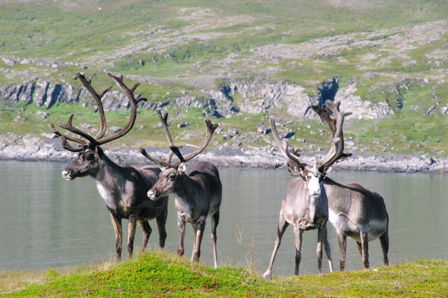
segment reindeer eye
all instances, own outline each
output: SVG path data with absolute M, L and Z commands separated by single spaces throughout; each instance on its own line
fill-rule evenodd
M 168 176 L 169 180 L 174 181 L 175 179 L 175 175 L 173 174 L 171 174 Z
M 91 161 L 89 160 L 93 160 L 94 156 L 94 154 L 89 152 L 90 153 L 86 153 L 85 155 L 85 159 Z

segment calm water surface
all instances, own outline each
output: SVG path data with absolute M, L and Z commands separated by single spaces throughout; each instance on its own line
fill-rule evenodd
M 88 177 L 65 182 L 60 173 L 66 165 L 58 163 L 35 163 L 0 161 L 0 271 L 13 270 L 43 270 L 47 268 L 89 264 L 111 260 L 114 255 L 114 235 L 108 212 L 96 189 L 95 182 Z M 424 258 L 448 259 L 448 175 L 373 173 L 333 172 L 328 176 L 341 183 L 357 182 L 369 189 L 377 191 L 384 197 L 390 218 L 390 262 L 394 264 Z M 220 264 L 249 266 L 253 260 L 253 267 L 262 274 L 267 266 L 275 239 L 280 205 L 290 177 L 286 170 L 244 170 L 220 169 L 224 189 L 220 223 L 218 227 L 218 251 Z M 295 252 L 293 230 L 290 226 L 284 236 L 273 270 L 274 275 L 293 275 Z M 309 231 L 304 234 L 303 255 L 300 274 L 314 273 L 318 270 L 315 254 L 317 231 Z M 173 199 L 170 198 L 166 251 L 175 253 L 177 246 L 176 216 Z M 349 238 L 346 270 L 362 269 L 361 260 L 354 241 Z M 201 262 L 213 265 L 210 240 L 210 223 L 208 219 L 202 247 Z M 382 255 L 379 241 L 369 242 L 371 267 L 382 265 Z M 335 269 L 339 266 L 338 260 L 339 252 L 336 235 L 333 228 L 329 222 L 329 237 Z M 155 222 L 151 221 L 153 232 L 148 245 L 152 248 L 157 248 L 158 234 Z M 186 241 L 186 257 L 190 257 L 192 245 L 191 227 L 187 226 Z M 138 228 L 135 245 L 137 252 L 140 245 L 142 234 Z M 329 270 L 324 260 L 324 272 Z

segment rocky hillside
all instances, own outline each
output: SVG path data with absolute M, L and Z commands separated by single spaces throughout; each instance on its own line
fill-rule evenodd
M 265 146 L 270 151 L 273 143 L 266 136 L 266 115 L 273 114 L 284 123 L 285 135 L 307 150 L 322 150 L 320 121 L 309 107 L 313 104 L 321 104 L 327 99 L 342 101 L 342 109 L 354 112 L 346 124 L 347 145 L 356 154 L 430 154 L 434 156 L 445 156 L 448 149 L 448 137 L 445 126 L 448 113 L 448 42 L 448 23 L 445 18 L 448 7 L 446 2 L 392 1 L 387 3 L 371 1 L 317 1 L 312 4 L 302 0 L 293 7 L 287 0 L 241 6 L 238 2 L 207 4 L 191 1 L 187 5 L 170 0 L 166 3 L 147 3 L 138 0 L 122 6 L 119 1 L 112 1 L 106 5 L 70 5 L 71 1 L 28 1 L 17 4 L 1 2 L 0 25 L 16 37 L 12 40 L 3 35 L 0 45 L 0 96 L 5 108 L 0 115 L 0 121 L 7 121 L 6 110 L 26 111 L 32 105 L 32 113 L 51 114 L 54 106 L 77 105 L 91 109 L 93 101 L 76 78 L 77 71 L 84 72 L 100 87 L 109 84 L 103 70 L 125 74 L 127 81 L 141 83 L 140 95 L 149 98 L 140 108 L 152 111 L 159 107 L 169 110 L 175 120 L 187 122 L 192 109 L 202 110 L 202 117 L 215 117 L 225 127 L 221 137 L 213 146 L 217 148 L 245 149 Z M 128 110 L 127 99 L 117 90 L 112 90 L 103 100 L 106 111 Z M 0 132 L 23 136 L 32 121 L 13 120 L 21 129 L 7 129 L 7 123 L 1 124 Z M 254 122 L 245 127 L 239 119 Z M 71 25 L 79 17 L 81 22 Z M 123 10 L 129 15 L 122 17 Z

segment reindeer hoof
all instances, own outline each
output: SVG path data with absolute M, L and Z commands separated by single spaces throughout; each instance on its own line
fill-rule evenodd
M 263 275 L 263 278 L 270 280 L 272 280 L 272 275 L 270 271 L 266 271 Z

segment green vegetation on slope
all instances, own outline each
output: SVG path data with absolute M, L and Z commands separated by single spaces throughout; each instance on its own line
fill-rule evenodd
M 259 274 L 241 267 L 221 266 L 215 269 L 202 264 L 191 263 L 184 258 L 160 252 L 144 253 L 129 261 L 116 264 L 105 264 L 92 268 L 78 268 L 76 272 L 60 273 L 53 269 L 38 276 L 27 273 L 1 273 L 0 278 L 0 290 L 3 297 L 43 296 L 50 297 L 89 296 L 104 297 L 139 296 L 162 297 L 195 297 L 202 296 L 225 297 L 283 297 L 298 296 L 315 297 L 427 297 L 444 297 L 448 288 L 448 263 L 443 261 L 420 261 L 373 269 L 340 273 L 328 273 L 320 275 L 306 275 L 295 277 L 276 277 L 271 281 L 264 280 Z
M 66 82 L 79 86 L 78 82 L 69 79 L 84 67 L 96 83 L 100 80 L 109 85 L 103 70 L 132 75 L 143 84 L 137 90 L 154 103 L 169 100 L 173 101 L 185 91 L 203 101 L 205 96 L 200 86 L 188 83 L 184 78 L 207 77 L 218 80 L 224 78 L 249 80 L 258 76 L 267 76 L 274 80 L 283 80 L 301 85 L 312 98 L 318 96 L 317 84 L 337 76 L 341 87 L 355 85 L 355 94 L 362 100 L 377 103 L 387 102 L 395 112 L 381 121 L 351 119 L 345 129 L 361 153 L 418 154 L 422 153 L 445 154 L 448 150 L 448 139 L 444 129 L 448 104 L 448 79 L 445 74 L 448 63 L 447 25 L 448 5 L 446 1 L 396 0 L 382 2 L 366 0 L 333 1 L 329 0 L 309 1 L 276 0 L 272 1 L 175 1 L 86 1 L 29 1 L 18 3 L 0 2 L 0 49 L 2 57 L 14 57 L 19 61 L 26 58 L 38 59 L 33 63 L 17 63 L 11 67 L 0 59 L 0 85 L 34 82 L 37 78 L 59 83 Z M 12 132 L 22 135 L 31 132 L 36 135 L 47 130 L 33 115 L 34 108 L 10 105 L 1 102 L 0 133 Z M 260 122 L 267 124 L 265 114 L 241 114 L 232 119 L 219 119 L 220 124 L 229 129 L 237 129 L 241 133 L 253 133 Z M 322 142 L 314 131 L 321 129 L 318 123 L 311 123 L 312 131 L 301 129 L 307 125 L 285 114 L 280 115 L 283 120 L 296 122 L 287 126 L 295 131 L 300 127 L 300 139 L 306 139 L 307 143 L 298 145 L 315 147 Z M 198 122 L 197 112 L 168 107 L 172 113 L 186 115 L 188 121 Z M 128 138 L 145 142 L 154 132 L 141 129 Z M 264 146 L 263 136 L 255 136 L 246 141 L 248 146 Z M 65 120 L 56 116 L 65 108 L 53 106 L 48 120 Z M 146 83 L 147 78 L 156 78 L 164 83 Z M 94 126 L 93 115 L 84 120 Z M 51 66 L 51 60 L 60 62 L 57 68 Z M 240 105 L 242 97 L 237 93 L 235 99 Z M 82 114 L 87 113 L 71 106 L 73 110 Z M 219 139 L 215 145 L 230 141 Z M 434 113 L 427 112 L 435 107 Z M 17 114 L 24 115 L 16 120 Z M 149 112 L 140 115 L 154 115 Z

